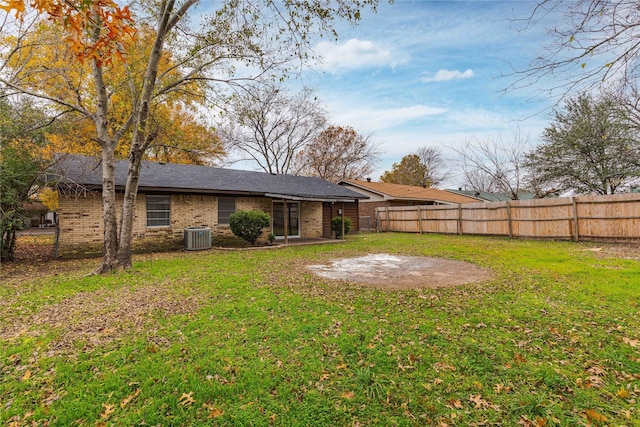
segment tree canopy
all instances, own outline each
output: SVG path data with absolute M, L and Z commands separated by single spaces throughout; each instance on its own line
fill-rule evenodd
M 430 177 L 429 169 L 421 160 L 417 154 L 410 154 L 403 157 L 400 163 L 393 163 L 391 171 L 385 171 L 380 178 L 381 182 L 426 187 L 431 187 L 433 183 Z
M 361 135 L 349 126 L 339 126 L 333 125 L 326 128 L 299 152 L 296 161 L 299 166 L 298 174 L 316 176 L 334 182 L 344 179 L 360 179 L 364 178 L 373 171 L 379 152 L 370 136 Z
M 543 133 L 543 144 L 539 145 L 528 155 L 527 164 L 534 176 L 548 187 L 564 190 L 573 190 L 579 193 L 612 194 L 620 191 L 629 180 L 640 176 L 640 145 L 639 134 L 629 123 L 625 115 L 625 111 L 614 99 L 607 97 L 595 97 L 588 94 L 583 94 L 566 102 L 563 109 L 555 112 L 555 120 Z
M 524 166 L 526 155 L 529 149 L 528 137 L 521 134 L 519 130 L 515 130 L 512 134 L 512 139 L 506 141 L 499 137 L 483 141 L 477 140 L 467 141 L 462 147 L 453 149 L 460 155 L 460 166 L 466 180 L 465 184 L 477 191 L 500 192 L 517 201 L 528 183 L 528 177 L 527 170 Z
M 240 152 L 243 160 L 248 159 L 255 161 L 266 173 L 291 174 L 294 160 L 299 151 L 317 136 L 326 123 L 325 113 L 312 89 L 304 88 L 297 93 L 289 93 L 283 86 L 273 82 L 258 82 L 243 89 L 231 97 L 226 114 L 227 124 L 223 133 L 226 147 L 231 151 Z

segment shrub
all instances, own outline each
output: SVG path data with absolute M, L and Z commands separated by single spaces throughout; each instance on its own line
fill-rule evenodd
M 270 216 L 266 213 L 262 211 L 238 211 L 230 215 L 229 221 L 231 230 L 235 235 L 247 241 L 251 244 L 254 245 L 262 233 L 263 228 L 269 227 L 270 223 Z
M 337 216 L 332 219 L 332 231 L 334 231 L 337 239 L 342 237 L 342 216 Z M 350 218 L 345 216 L 344 219 L 344 228 L 345 234 L 348 234 L 352 227 L 352 223 Z

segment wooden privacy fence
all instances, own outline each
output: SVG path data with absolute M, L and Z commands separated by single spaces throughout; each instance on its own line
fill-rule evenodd
M 421 233 L 444 233 L 466 235 L 493 235 L 515 237 L 584 240 L 640 240 L 640 193 L 632 193 L 603 196 L 582 196 L 567 198 L 558 198 L 462 204 L 397 207 L 380 207 L 376 209 L 376 223 L 378 231 L 391 231 Z

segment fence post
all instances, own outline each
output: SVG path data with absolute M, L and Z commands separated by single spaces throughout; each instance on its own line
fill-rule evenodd
M 390 232 L 391 230 L 391 222 L 389 210 L 389 206 L 386 206 L 386 216 L 388 229 L 386 230 Z
M 458 233 L 459 235 L 463 235 L 462 215 L 462 204 L 458 204 Z
M 512 220 L 511 215 L 510 202 L 508 199 L 506 202 L 506 206 L 508 225 L 508 230 L 509 238 L 513 238 Z
M 419 233 L 421 234 L 423 233 L 422 224 L 421 209 L 419 206 L 417 207 L 418 219 Z
M 59 256 L 59 246 L 60 228 L 58 224 L 55 229 L 55 239 L 54 244 L 53 257 L 57 259 Z
M 577 242 L 579 241 L 579 231 L 578 220 L 577 205 L 576 198 L 572 196 L 573 219 L 573 229 L 574 241 Z

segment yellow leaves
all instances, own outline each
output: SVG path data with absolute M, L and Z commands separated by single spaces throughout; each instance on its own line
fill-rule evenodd
M 46 188 L 41 190 L 39 194 L 39 198 L 43 205 L 52 211 L 57 211 L 59 206 L 58 192 L 50 188 Z
M 22 381 L 26 381 L 30 379 L 32 375 L 32 371 L 30 370 L 26 370 L 23 375 L 22 377 Z
M 20 0 L 6 0 L 4 4 L 0 4 L 0 9 L 4 10 L 8 13 L 9 13 L 13 10 L 15 11 L 16 17 L 18 17 L 22 15 L 25 11 L 25 5 L 24 1 Z
M 616 396 L 623 399 L 626 399 L 630 397 L 630 392 L 623 387 L 622 387 L 616 392 Z

